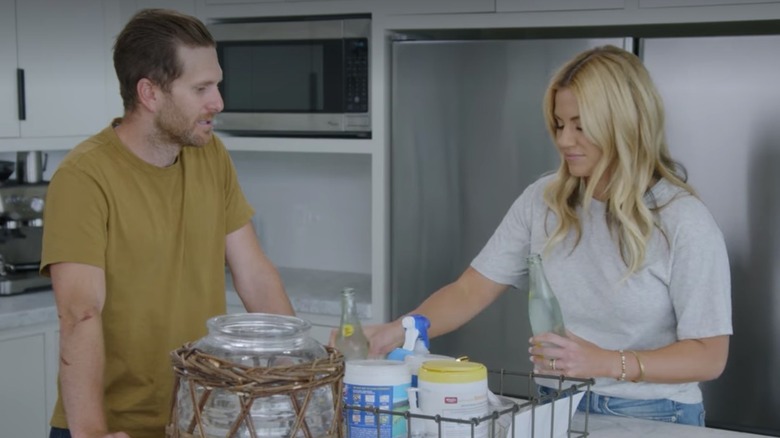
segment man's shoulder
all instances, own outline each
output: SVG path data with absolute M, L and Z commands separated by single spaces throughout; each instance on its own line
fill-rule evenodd
M 108 155 L 108 148 L 113 140 L 107 131 L 112 128 L 109 127 L 91 136 L 78 144 L 65 155 L 58 169 L 67 168 L 81 168 L 90 167 L 89 165 L 96 162 L 103 161 Z

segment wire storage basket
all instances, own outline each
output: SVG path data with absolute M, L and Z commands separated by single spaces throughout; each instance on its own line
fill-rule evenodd
M 416 413 L 406 410 L 387 410 L 372 406 L 361 406 L 345 404 L 342 408 L 345 418 L 353 412 L 363 412 L 374 416 L 374 422 L 377 426 L 376 432 L 369 435 L 352 433 L 349 427 L 344 428 L 344 438 L 398 438 L 379 426 L 393 421 L 394 417 L 402 417 L 406 423 L 406 433 L 402 436 L 413 438 L 554 438 L 562 437 L 575 438 L 587 437 L 588 420 L 586 411 L 584 422 L 578 431 L 572 426 L 572 419 L 580 400 L 590 392 L 595 380 L 526 372 L 501 370 L 487 370 L 494 387 L 489 394 L 489 412 L 481 417 L 467 418 L 450 418 L 439 415 L 434 416 Z M 505 387 L 519 382 L 527 385 L 529 398 L 514 398 L 504 395 Z M 557 388 L 552 389 L 543 395 L 537 395 L 536 384 L 537 379 L 544 379 L 547 385 L 556 384 Z M 447 425 L 461 425 L 457 433 L 446 432 Z M 438 432 L 430 433 L 430 424 L 435 424 L 434 429 Z M 420 426 L 426 423 L 429 427 L 425 430 Z

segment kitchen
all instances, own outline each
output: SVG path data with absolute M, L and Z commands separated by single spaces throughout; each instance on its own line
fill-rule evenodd
M 366 323 L 383 321 L 391 316 L 390 135 L 390 52 L 385 36 L 394 32 L 422 30 L 524 28 L 750 21 L 759 32 L 767 19 L 780 19 L 777 2 L 757 1 L 564 1 L 546 2 L 498 0 L 448 1 L 401 1 L 391 2 L 345 0 L 313 1 L 107 1 L 77 2 L 67 7 L 44 1 L 16 2 L 16 13 L 2 13 L 0 57 L 4 64 L 26 69 L 27 120 L 18 122 L 16 71 L 4 72 L 0 84 L 3 98 L 0 113 L 0 148 L 11 160 L 19 150 L 44 150 L 50 155 L 46 179 L 66 150 L 100 128 L 122 108 L 110 63 L 111 38 L 136 8 L 152 6 L 172 7 L 205 19 L 299 15 L 372 14 L 371 104 L 371 138 L 337 139 L 270 137 L 226 137 L 244 190 L 259 213 L 255 225 L 265 249 L 280 268 L 297 311 L 315 325 L 316 337 L 322 341 L 338 322 L 338 291 L 345 283 L 358 284 L 365 294 L 362 303 Z M 31 378 L 9 377 L 8 385 L 24 385 L 32 403 L 44 403 L 50 411 L 56 391 L 53 378 L 56 372 L 56 312 L 42 304 L 45 295 L 34 293 L 13 298 L 30 301 L 21 306 L 29 312 L 23 319 L 5 324 L 0 336 L 26 348 L 14 366 Z M 29 407 L 15 399 L 2 409 L 11 418 L 23 418 Z M 54 29 L 62 29 L 62 38 L 43 38 Z M 44 427 L 49 412 L 36 416 L 43 424 L 35 432 Z M 229 302 L 235 310 L 240 304 L 233 294 Z M 72 62 L 73 47 L 78 47 L 78 63 Z M 3 296 L 0 306 L 5 310 L 9 299 Z M 313 302 L 305 294 L 316 289 Z M 33 68 L 44 61 L 46 68 Z

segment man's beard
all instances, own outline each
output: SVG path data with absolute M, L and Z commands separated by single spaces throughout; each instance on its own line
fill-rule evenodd
M 188 146 L 202 147 L 210 141 L 210 136 L 200 136 L 195 132 L 194 123 L 190 122 L 178 107 L 175 103 L 169 101 L 160 113 L 155 122 L 160 142 L 171 144 L 176 144 L 183 147 Z

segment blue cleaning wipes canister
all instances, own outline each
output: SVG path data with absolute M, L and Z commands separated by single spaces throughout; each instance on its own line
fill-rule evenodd
M 343 400 L 344 406 L 345 436 L 352 438 L 398 438 L 407 437 L 407 423 L 404 413 L 409 410 L 408 397 L 408 389 L 411 384 L 411 376 L 408 366 L 403 362 L 387 360 L 369 360 L 349 360 L 345 365 Z M 355 409 L 355 407 L 370 408 L 377 408 L 384 411 L 392 411 L 393 413 L 377 413 L 367 410 Z

